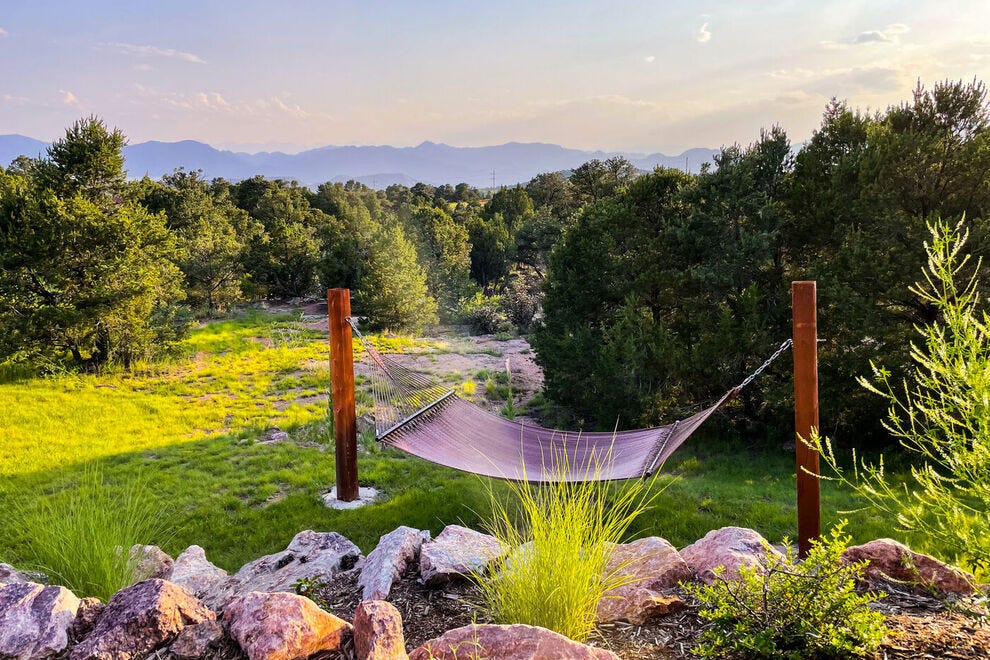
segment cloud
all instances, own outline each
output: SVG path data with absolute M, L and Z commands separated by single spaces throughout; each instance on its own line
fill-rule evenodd
M 907 25 L 899 23 L 894 23 L 881 30 L 871 30 L 862 32 L 852 39 L 852 44 L 857 45 L 875 43 L 885 43 L 892 44 L 899 43 L 901 35 L 907 33 L 910 29 Z
M 0 38 L 6 37 L 10 33 L 6 30 L 2 27 L 0 27 Z
M 709 22 L 705 21 L 698 30 L 696 36 L 697 42 L 701 44 L 706 43 L 710 41 L 712 35 L 708 28 L 709 28 Z
M 2 98 L 4 102 L 17 104 L 19 105 L 28 103 L 31 100 L 27 97 L 19 96 L 8 94 L 4 94 Z
M 203 64 L 207 63 L 201 57 L 195 54 L 174 49 L 168 48 L 162 48 L 150 45 L 142 45 L 114 42 L 112 43 L 101 44 L 101 46 L 113 49 L 123 53 L 145 57 L 161 57 L 177 59 L 183 61 L 192 63 Z
M 59 92 L 62 96 L 61 100 L 64 105 L 75 106 L 81 105 L 78 99 L 71 91 L 65 90 L 59 90 Z
M 655 61 L 656 57 L 652 55 L 650 55 L 643 58 L 646 63 L 652 63 Z

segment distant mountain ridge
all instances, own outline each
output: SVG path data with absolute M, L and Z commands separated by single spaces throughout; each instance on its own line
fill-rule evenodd
M 433 185 L 465 183 L 481 188 L 492 186 L 493 169 L 496 186 L 528 182 L 538 173 L 571 170 L 590 160 L 623 156 L 639 169 L 649 171 L 658 166 L 696 172 L 720 150 L 695 148 L 673 157 L 658 153 L 648 155 L 624 152 L 582 151 L 544 143 L 511 143 L 481 147 L 458 147 L 426 141 L 414 147 L 370 146 L 325 146 L 293 154 L 278 152 L 243 153 L 217 149 L 207 144 L 191 140 L 176 142 L 150 141 L 127 146 L 124 150 L 125 166 L 131 179 L 147 175 L 156 179 L 180 167 L 190 170 L 201 169 L 207 178 L 222 177 L 235 182 L 259 174 L 269 178 L 293 179 L 310 186 L 329 181 L 356 180 L 373 187 L 382 188 L 396 183 L 406 185 L 421 182 Z M 44 154 L 48 143 L 19 135 L 0 135 L 0 164 L 5 165 L 20 155 L 35 157 Z

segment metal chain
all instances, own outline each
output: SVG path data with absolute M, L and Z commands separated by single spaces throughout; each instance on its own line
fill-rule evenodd
M 741 390 L 749 384 L 764 371 L 785 351 L 792 345 L 793 341 L 792 339 L 786 339 L 780 346 L 768 359 L 753 372 L 744 379 L 735 389 L 737 391 Z
M 354 332 L 362 342 L 362 343 L 367 344 L 367 341 L 361 332 L 358 327 L 357 318 L 352 316 L 348 316 L 344 319 L 351 327 Z

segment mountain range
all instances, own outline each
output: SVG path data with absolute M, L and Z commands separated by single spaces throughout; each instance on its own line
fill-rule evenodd
M 370 146 L 327 146 L 290 154 L 279 152 L 244 153 L 217 149 L 202 142 L 187 140 L 176 142 L 151 141 L 125 146 L 125 167 L 130 178 L 140 178 L 145 175 L 157 179 L 179 167 L 189 170 L 202 170 L 206 178 L 222 177 L 235 182 L 259 174 L 269 178 L 292 179 L 310 187 L 328 181 L 355 180 L 379 189 L 395 183 L 409 186 L 419 181 L 433 185 L 465 183 L 481 188 L 505 185 L 527 182 L 538 173 L 571 170 L 590 160 L 623 156 L 640 170 L 650 171 L 659 166 L 697 172 L 705 162 L 711 162 L 718 149 L 695 148 L 676 155 L 574 150 L 552 144 L 512 142 L 496 146 L 476 147 L 458 147 L 426 141 L 414 147 Z M 0 165 L 4 165 L 21 155 L 36 157 L 45 153 L 49 143 L 20 135 L 0 135 Z

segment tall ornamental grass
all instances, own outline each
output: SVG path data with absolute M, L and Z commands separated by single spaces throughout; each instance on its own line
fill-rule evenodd
M 585 641 L 593 630 L 598 603 L 607 592 L 632 581 L 620 566 L 609 570 L 608 565 L 615 544 L 622 542 L 632 522 L 646 510 L 659 493 L 655 478 L 629 481 L 619 485 L 597 480 L 607 458 L 589 466 L 589 476 L 582 481 L 568 482 L 572 470 L 565 461 L 557 461 L 549 483 L 509 482 L 508 497 L 499 497 L 489 488 L 493 516 L 485 527 L 502 544 L 503 555 L 489 565 L 486 573 L 475 576 L 481 591 L 484 612 L 498 623 L 520 623 L 544 627 L 580 642 Z
M 167 517 L 139 479 L 118 487 L 107 484 L 101 468 L 88 468 L 82 474 L 77 485 L 40 498 L 34 507 L 21 509 L 21 534 L 25 541 L 25 559 L 36 569 L 46 574 L 51 583 L 65 586 L 81 597 L 90 596 L 106 601 L 116 592 L 145 577 L 134 574 L 141 556 L 131 557 L 130 550 L 134 544 L 163 543 L 168 534 Z

